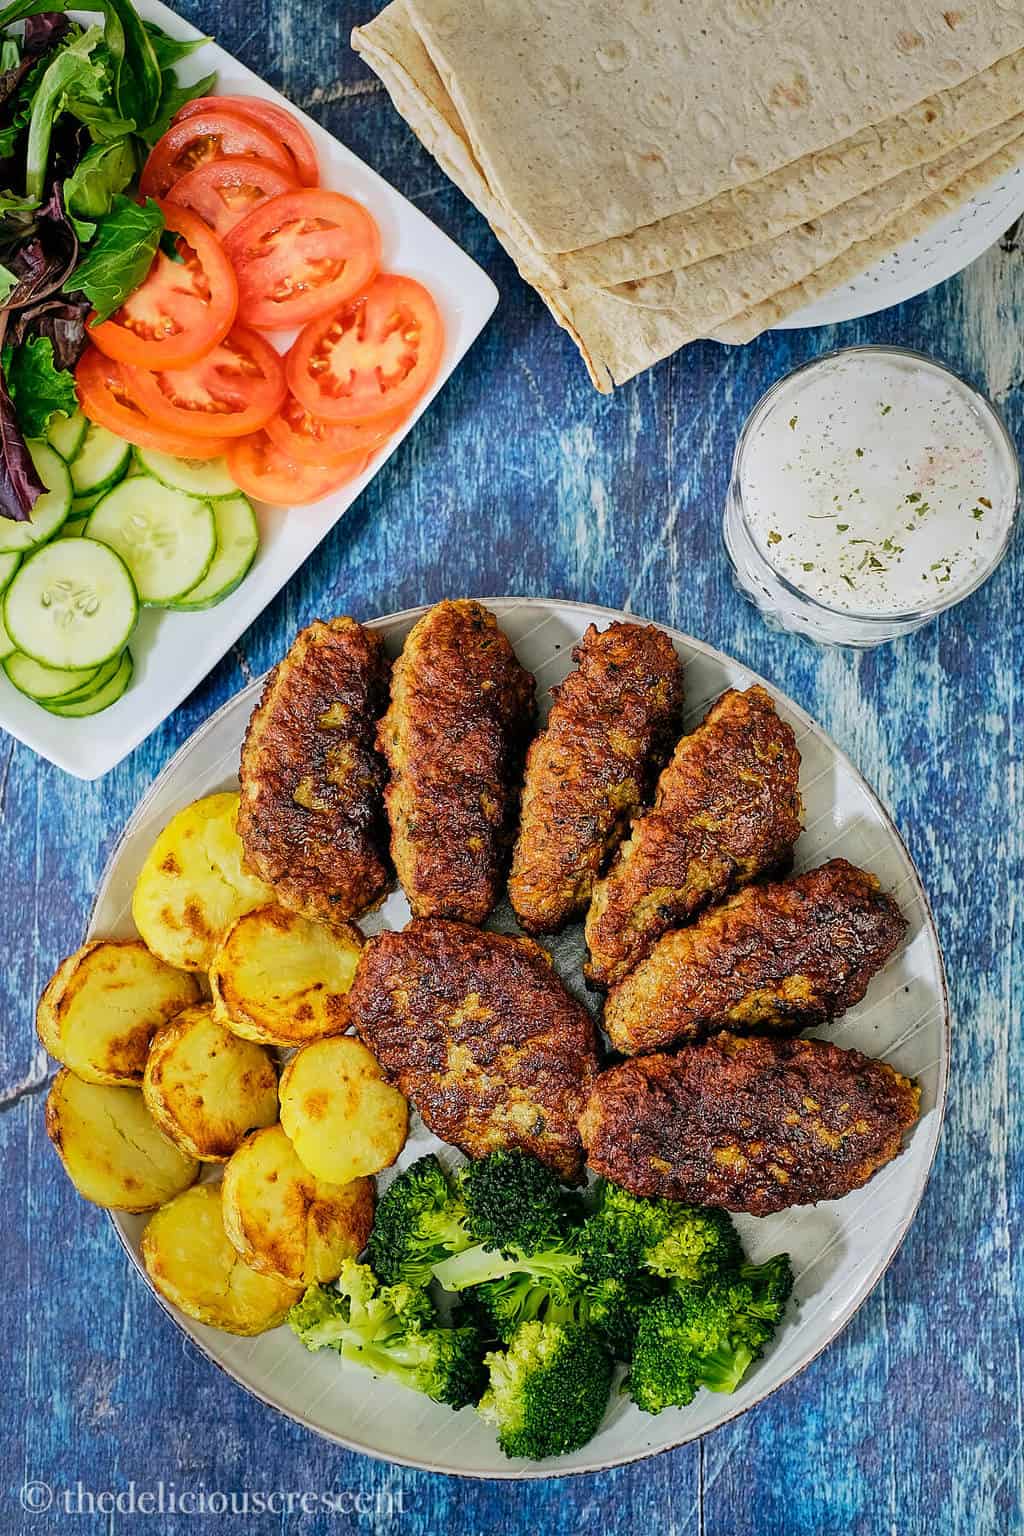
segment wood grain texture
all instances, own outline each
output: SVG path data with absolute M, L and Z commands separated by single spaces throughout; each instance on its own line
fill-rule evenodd
M 0 740 L 0 859 L 7 896 L 0 911 L 0 1137 L 5 1167 L 6 1239 L 0 1252 L 8 1381 L 0 1409 L 0 1531 L 61 1531 L 64 1517 L 22 1515 L 17 1492 L 28 1479 L 91 1490 L 155 1489 L 391 1495 L 392 1513 L 273 1512 L 205 1525 L 256 1532 L 402 1529 L 412 1536 L 643 1531 L 698 1536 L 1009 1536 L 1024 1529 L 1019 1253 L 1022 1185 L 1022 738 L 1024 563 L 1021 540 L 990 585 L 925 631 L 869 654 L 826 652 L 769 631 L 730 587 L 718 527 L 735 435 L 753 401 L 782 371 L 834 345 L 865 341 L 907 343 L 943 358 L 1001 401 L 1019 441 L 1024 423 L 1024 259 L 1007 241 L 958 279 L 902 308 L 834 330 L 765 336 L 743 351 L 695 346 L 605 400 L 591 391 L 574 349 L 515 275 L 480 220 L 416 144 L 346 44 L 350 27 L 373 14 L 372 1 L 228 0 L 214 13 L 190 0 L 184 11 L 346 141 L 468 249 L 494 277 L 503 295 L 496 317 L 432 409 L 316 555 L 190 699 L 141 749 L 98 785 L 77 783 L 6 739 Z M 56 961 L 79 941 L 98 877 L 120 826 L 158 769 L 214 708 L 278 657 L 300 625 L 343 610 L 365 616 L 462 593 L 556 595 L 624 607 L 698 635 L 756 668 L 816 716 L 873 782 L 907 839 L 933 901 L 949 968 L 955 1019 L 953 1072 L 946 1128 L 925 1203 L 890 1271 L 840 1339 L 807 1371 L 745 1417 L 699 1444 L 614 1473 L 561 1482 L 503 1485 L 409 1473 L 336 1450 L 247 1397 L 183 1341 L 130 1270 L 103 1215 L 79 1203 L 45 1140 L 40 1096 L 49 1069 L 31 1030 L 31 1005 Z M 199 1516 L 111 1514 L 88 1521 L 88 1529 L 173 1535 L 203 1526 Z

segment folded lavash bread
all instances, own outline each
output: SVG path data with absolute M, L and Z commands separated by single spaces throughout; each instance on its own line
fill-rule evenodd
M 516 219 L 542 253 L 577 250 L 694 207 L 908 109 L 936 91 L 962 82 L 1024 46 L 1024 7 L 1016 0 L 963 0 L 955 6 L 931 0 L 691 0 L 666 4 L 643 0 L 555 0 L 407 0 L 408 13 L 446 88 L 473 156 L 494 196 Z
M 353 43 L 380 76 L 400 113 L 460 188 L 480 208 L 526 279 L 535 285 L 554 317 L 576 340 L 595 386 L 606 392 L 703 332 L 724 340 L 738 339 L 730 327 L 729 302 L 702 307 L 707 324 L 694 330 L 695 316 L 670 307 L 649 309 L 643 316 L 628 311 L 639 308 L 618 296 L 578 284 L 560 289 L 558 276 L 544 269 L 550 259 L 537 251 L 515 219 L 495 197 L 463 132 L 461 121 L 405 9 L 405 0 L 395 0 L 368 26 L 353 34 Z M 815 230 L 807 242 L 796 238 L 774 258 L 762 250 L 755 258 L 765 302 L 755 303 L 756 291 L 749 283 L 734 293 L 737 307 L 747 306 L 735 323 L 753 336 L 762 327 L 756 317 L 784 311 L 789 314 L 806 301 L 809 256 L 812 250 L 838 283 L 862 270 L 855 257 L 840 264 L 835 254 L 845 243 L 854 252 L 888 251 L 1019 162 L 1024 145 L 977 163 L 979 154 L 1005 137 L 999 133 L 965 148 L 964 155 L 944 157 L 918 180 L 891 178 L 874 208 L 863 198 L 858 209 L 849 208 L 828 226 L 823 237 Z M 916 215 L 913 225 L 894 220 L 880 229 L 897 196 Z M 954 178 L 940 207 L 932 192 L 946 176 Z M 937 209 L 920 216 L 919 207 Z M 975 174 L 958 174 L 975 165 Z M 710 317 L 717 308 L 720 324 Z

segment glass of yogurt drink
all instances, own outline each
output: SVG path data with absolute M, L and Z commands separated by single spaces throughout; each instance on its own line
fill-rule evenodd
M 1012 536 L 1020 497 L 1020 466 L 1015 446 L 998 412 L 984 397 L 943 366 L 921 354 L 901 348 L 866 346 L 829 353 L 782 378 L 763 396 L 747 420 L 735 452 L 722 532 L 737 586 L 773 625 L 823 643 L 867 647 L 907 634 L 975 591 L 1001 562 Z

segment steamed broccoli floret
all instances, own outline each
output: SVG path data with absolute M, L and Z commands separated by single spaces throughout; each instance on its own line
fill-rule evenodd
M 420 1159 L 392 1181 L 378 1204 L 368 1248 L 369 1260 L 376 1274 L 386 1283 L 404 1281 L 418 1285 L 426 1284 L 436 1263 L 472 1245 L 475 1240 L 466 1226 L 466 1209 L 461 1197 L 451 1186 L 437 1156 L 430 1154 Z
M 652 1300 L 663 1293 L 664 1286 L 654 1277 L 642 1271 L 624 1280 L 614 1276 L 591 1282 L 585 1282 L 581 1297 L 580 1316 L 597 1331 L 615 1358 L 624 1361 L 631 1360 L 641 1319 Z
M 343 1358 L 362 1365 L 380 1375 L 393 1377 L 409 1388 L 457 1409 L 477 1400 L 483 1385 L 480 1332 L 472 1327 L 449 1328 L 438 1326 L 435 1308 L 425 1290 L 405 1284 L 380 1287 L 370 1267 L 347 1260 L 334 1289 L 324 1286 L 312 1286 L 288 1314 L 289 1324 L 309 1350 L 333 1347 Z
M 595 1279 L 615 1277 L 626 1279 L 643 1267 L 660 1277 L 681 1282 L 699 1282 L 736 1265 L 742 1260 L 741 1245 L 727 1212 L 717 1209 L 691 1207 L 665 1199 L 643 1200 L 606 1181 L 601 1187 L 598 1209 L 584 1222 L 579 1244 L 586 1272 Z
M 667 1406 L 689 1404 L 700 1386 L 725 1394 L 736 1390 L 752 1362 L 760 1357 L 782 1318 L 794 1282 L 788 1256 L 781 1253 L 760 1266 L 745 1263 L 705 1284 L 680 1284 L 645 1308 L 640 1320 L 630 1376 L 630 1395 L 640 1408 L 655 1414 Z
M 574 1209 L 552 1173 L 531 1156 L 515 1150 L 496 1152 L 479 1161 L 465 1164 L 457 1174 L 458 1190 L 465 1204 L 467 1224 L 476 1244 L 435 1265 L 432 1273 L 445 1290 L 458 1291 L 515 1276 L 528 1276 L 556 1299 L 563 1300 L 581 1267 L 575 1245 Z M 535 1315 L 543 1298 L 535 1298 L 536 1309 L 523 1315 Z
M 576 1324 L 529 1322 L 520 1325 L 505 1351 L 492 1352 L 485 1357 L 491 1380 L 477 1408 L 483 1418 L 496 1426 L 499 1443 L 506 1455 L 539 1459 L 580 1449 L 598 1429 L 607 1406 L 612 1374 L 612 1359 L 594 1333 Z

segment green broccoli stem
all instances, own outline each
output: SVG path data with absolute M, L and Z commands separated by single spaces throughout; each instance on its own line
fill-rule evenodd
M 339 1347 L 339 1353 L 342 1359 L 359 1365 L 378 1375 L 396 1378 L 409 1388 L 418 1391 L 421 1363 L 410 1358 L 411 1352 L 406 1347 L 399 1345 L 388 1347 L 353 1338 L 346 1338 Z
M 729 1349 L 723 1347 L 711 1353 L 700 1356 L 696 1363 L 699 1380 L 704 1387 L 716 1393 L 732 1393 L 738 1388 L 755 1357 L 753 1353 L 746 1345 L 738 1344 Z
M 493 1250 L 478 1245 L 433 1266 L 433 1276 L 445 1290 L 457 1292 L 472 1286 L 522 1273 L 541 1279 L 569 1279 L 577 1273 L 580 1267 L 580 1256 L 570 1253 L 550 1252 L 530 1257 L 513 1253 L 510 1257 L 498 1250 Z

